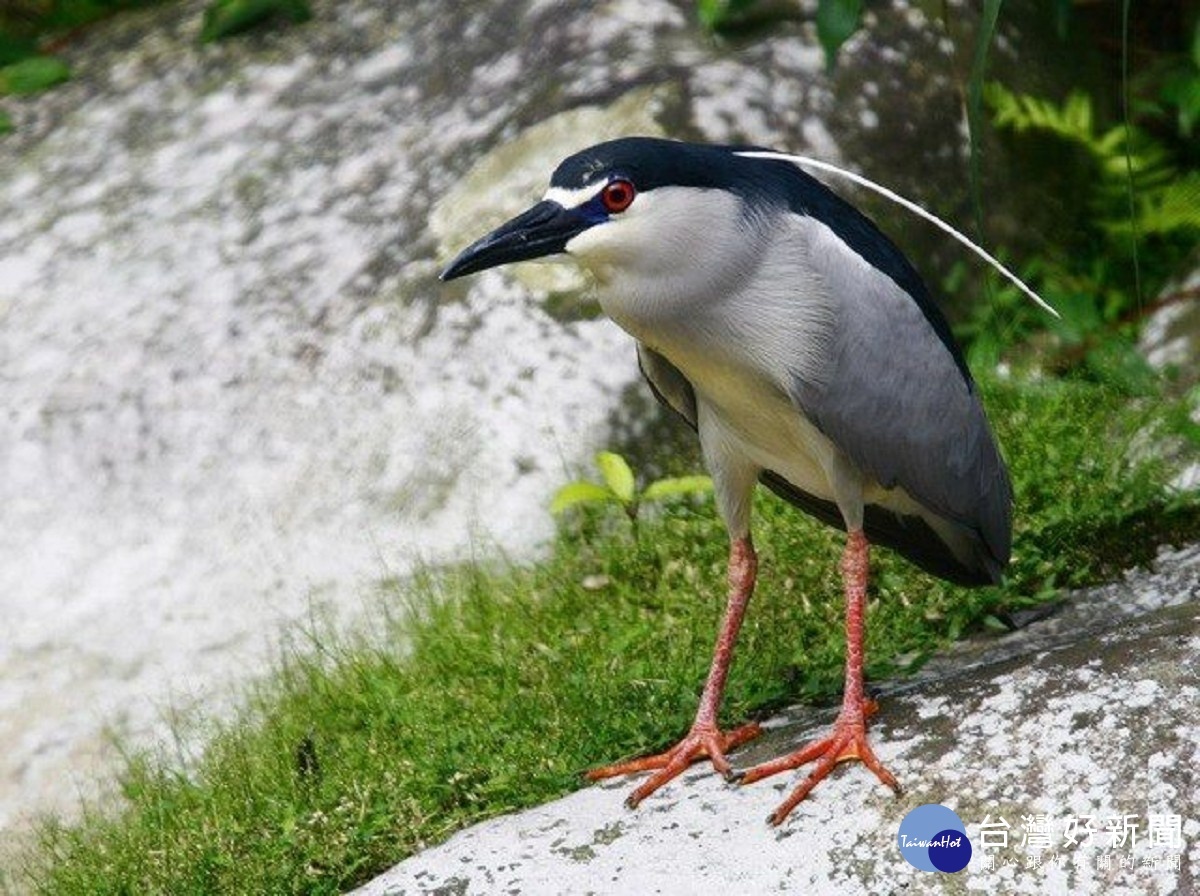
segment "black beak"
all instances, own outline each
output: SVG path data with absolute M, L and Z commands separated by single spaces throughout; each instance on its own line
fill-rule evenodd
M 538 258 L 565 251 L 566 242 L 593 224 L 579 209 L 568 209 L 553 201 L 544 200 L 502 225 L 461 252 L 440 275 L 441 280 L 446 281 L 507 263 Z

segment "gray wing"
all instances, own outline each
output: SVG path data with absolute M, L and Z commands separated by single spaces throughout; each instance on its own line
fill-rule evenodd
M 961 584 L 977 584 L 994 581 L 996 574 L 989 565 L 967 567 L 921 517 L 900 516 L 886 509 L 869 505 L 865 509 L 864 528 L 871 541 L 898 551 L 917 565 L 933 574 Z M 695 393 L 690 381 L 665 357 L 638 343 L 639 366 L 658 400 L 674 411 L 695 430 L 697 421 Z M 846 528 L 842 514 L 834 502 L 815 496 L 797 487 L 774 471 L 765 470 L 760 477 L 763 484 L 780 497 L 827 524 L 842 529 Z
M 1011 485 L 974 385 L 948 339 L 948 327 L 926 294 L 921 302 L 830 234 L 815 237 L 808 262 L 832 299 L 837 314 L 820 383 L 794 377 L 792 395 L 801 410 L 861 470 L 886 488 L 900 486 L 915 500 L 960 533 L 955 554 L 977 581 L 997 581 L 1011 554 Z
M 697 429 L 697 409 L 694 389 L 689 380 L 668 360 L 639 341 L 637 347 L 639 367 L 658 400 L 681 416 L 693 430 Z

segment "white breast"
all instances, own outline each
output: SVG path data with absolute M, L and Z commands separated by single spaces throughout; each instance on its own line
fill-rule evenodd
M 789 397 L 789 385 L 797 375 L 819 381 L 835 315 L 833 301 L 806 262 L 817 222 L 792 214 L 776 218 L 774 228 L 748 217 L 739 199 L 725 192 L 670 188 L 653 191 L 653 206 L 639 216 L 614 221 L 583 233 L 567 249 L 595 274 L 600 305 L 611 318 L 639 340 L 671 361 L 691 382 L 709 422 L 706 438 L 722 440 L 722 450 L 739 454 L 761 469 L 772 469 L 802 489 L 823 498 L 833 499 L 830 476 L 838 450 L 797 409 Z

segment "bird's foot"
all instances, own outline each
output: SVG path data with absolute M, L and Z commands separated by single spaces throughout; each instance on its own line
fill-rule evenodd
M 862 761 L 881 781 L 899 795 L 902 790 L 895 778 L 880 762 L 869 745 L 866 734 L 866 719 L 877 710 L 877 703 L 864 699 L 856 711 L 845 705 L 835 722 L 832 734 L 828 737 L 814 742 L 793 753 L 753 767 L 735 777 L 739 784 L 749 784 L 780 772 L 794 769 L 816 760 L 816 765 L 808 776 L 768 818 L 769 824 L 780 825 L 788 815 L 839 763 L 852 760 Z
M 655 770 L 654 774 L 634 790 L 625 801 L 629 808 L 635 808 L 642 800 L 686 770 L 693 762 L 706 757 L 710 759 L 716 771 L 730 781 L 734 773 L 724 754 L 758 736 L 762 729 L 756 722 L 739 727 L 727 733 L 722 733 L 713 725 L 694 725 L 690 732 L 675 746 L 669 750 L 659 754 L 596 768 L 586 773 L 586 777 L 592 781 L 648 770 Z

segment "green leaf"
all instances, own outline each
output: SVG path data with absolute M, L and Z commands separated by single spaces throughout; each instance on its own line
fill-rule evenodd
M 596 457 L 597 463 L 611 492 L 624 504 L 629 504 L 633 502 L 635 493 L 635 482 L 633 473 L 627 462 L 621 455 L 611 452 L 599 452 Z
M 212 42 L 247 30 L 276 18 L 283 18 L 293 23 L 299 23 L 311 19 L 312 13 L 308 0 L 213 0 L 205 10 L 200 38 L 203 43 Z
M 7 113 L 0 109 L 0 136 L 9 133 L 15 129 L 11 119 Z
M 552 513 L 557 515 L 570 508 L 580 504 L 595 503 L 617 502 L 617 497 L 608 489 L 594 483 L 583 481 L 577 481 L 562 486 L 555 494 L 551 502 L 550 509 Z
M 989 614 L 983 617 L 983 622 L 986 627 L 994 631 L 1002 633 L 1007 633 L 1011 631 L 1011 627 L 997 616 L 993 614 Z
M 6 66 L 28 57 L 37 55 L 36 42 L 26 36 L 20 36 L 7 32 L 3 24 L 3 14 L 0 12 L 0 66 Z
M 1159 94 L 1163 101 L 1176 107 L 1179 127 L 1183 136 L 1190 137 L 1194 127 L 1200 119 L 1200 72 L 1189 70 L 1175 73 L 1164 81 Z
M 682 477 L 665 478 L 650 484 L 643 492 L 643 500 L 659 500 L 664 498 L 688 494 L 712 492 L 713 488 L 713 483 L 710 477 L 703 475 L 691 475 Z
M 35 56 L 18 61 L 0 69 L 0 95 L 22 95 L 35 93 L 70 79 L 70 70 L 64 62 L 56 57 L 44 56 Z
M 732 24 L 736 24 L 741 15 L 753 5 L 757 0 L 698 0 L 697 5 L 698 16 L 702 25 L 709 30 L 718 31 Z
M 724 0 L 697 0 L 697 12 L 699 20 L 704 27 L 710 30 L 718 29 L 725 14 L 725 5 Z
M 818 39 L 825 51 L 827 70 L 833 70 L 838 51 L 848 38 L 858 30 L 862 4 L 862 0 L 819 0 L 816 18 Z

